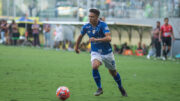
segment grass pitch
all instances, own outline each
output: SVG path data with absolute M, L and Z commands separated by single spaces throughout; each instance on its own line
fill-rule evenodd
M 0 47 L 0 101 L 59 101 L 56 97 L 56 89 L 60 86 L 67 86 L 70 90 L 71 94 L 69 99 L 66 101 L 180 101 L 180 60 L 171 61 L 153 60 L 148 60 L 144 57 L 129 56 L 125 56 L 115 55 L 117 69 L 120 73 L 122 81 L 122 83 L 128 94 L 128 97 L 122 97 L 118 90 L 115 82 L 108 72 L 103 64 L 100 68 L 100 72 L 102 80 L 102 86 L 104 90 L 104 94 L 97 97 L 93 95 L 97 88 L 92 76 L 91 72 L 90 53 L 85 53 L 75 54 L 75 52 L 59 51 L 51 50 L 47 50 L 39 48 L 17 47 L 1 46 Z

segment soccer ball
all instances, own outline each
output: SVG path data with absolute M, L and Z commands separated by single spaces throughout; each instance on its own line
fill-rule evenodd
M 65 100 L 70 97 L 70 92 L 68 88 L 64 86 L 62 86 L 58 88 L 56 92 L 56 95 L 59 99 L 64 100 Z

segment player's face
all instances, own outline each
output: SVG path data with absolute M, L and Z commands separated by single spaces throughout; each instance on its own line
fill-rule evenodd
M 89 19 L 90 23 L 94 24 L 95 23 L 98 21 L 98 16 L 93 13 L 90 12 L 89 15 Z
M 168 21 L 170 20 L 166 19 L 164 20 L 165 24 L 168 24 Z
M 160 27 L 160 23 L 158 21 L 157 23 L 157 27 Z
M 37 20 L 34 20 L 34 23 L 37 24 Z

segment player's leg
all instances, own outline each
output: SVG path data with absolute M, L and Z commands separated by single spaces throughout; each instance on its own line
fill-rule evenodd
M 168 38 L 167 40 L 167 44 L 168 48 L 166 54 L 167 56 L 169 52 L 170 52 L 171 48 L 171 38 Z
M 161 54 L 161 43 L 160 42 L 156 43 L 158 44 L 157 47 L 157 57 L 160 58 Z
M 167 56 L 166 50 L 167 42 L 166 38 L 163 38 L 163 60 L 166 60 Z
M 103 56 L 103 62 L 105 63 L 106 69 L 107 67 L 110 73 L 113 77 L 118 86 L 118 87 L 120 91 L 123 96 L 127 96 L 127 94 L 123 87 L 122 87 L 120 75 L 116 70 L 116 66 L 114 57 L 113 53 L 110 53 L 110 54 Z
M 101 85 L 101 79 L 98 69 L 101 64 L 101 62 L 96 59 L 94 59 L 92 63 L 92 74 L 98 88 L 102 88 Z
M 109 69 L 110 74 L 112 75 L 114 79 L 117 84 L 120 91 L 122 95 L 123 96 L 127 96 L 127 94 L 125 90 L 122 85 L 120 75 L 116 70 L 113 70 Z
M 166 45 L 163 45 L 163 58 L 165 58 L 165 59 L 162 60 L 165 60 L 166 59 L 166 49 Z
M 94 52 L 91 52 L 91 57 L 92 69 L 92 73 L 93 77 L 98 89 L 94 94 L 96 96 L 98 96 L 104 93 L 103 92 L 101 85 L 101 79 L 100 74 L 98 70 L 98 69 L 101 64 L 101 58 L 99 54 Z

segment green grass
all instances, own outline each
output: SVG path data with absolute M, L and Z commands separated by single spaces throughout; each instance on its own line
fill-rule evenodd
M 129 97 L 122 97 L 120 93 L 117 88 L 117 86 L 113 79 L 109 74 L 106 68 L 103 66 L 100 67 L 100 72 L 102 80 L 102 85 L 104 90 L 104 94 L 97 97 L 92 95 L 96 90 L 96 86 L 92 77 L 91 71 L 90 54 L 88 53 L 75 54 L 74 52 L 60 51 L 50 50 L 46 50 L 39 48 L 18 47 L 2 46 L 1 44 L 0 49 L 0 101 L 59 101 L 56 97 L 56 89 L 60 86 L 66 86 L 70 89 L 71 95 L 67 101 L 180 101 L 180 60 L 170 61 L 153 60 L 148 60 L 144 57 L 129 56 L 125 56 L 115 55 L 116 61 L 117 69 L 120 73 L 122 80 L 123 85 L 126 89 Z

